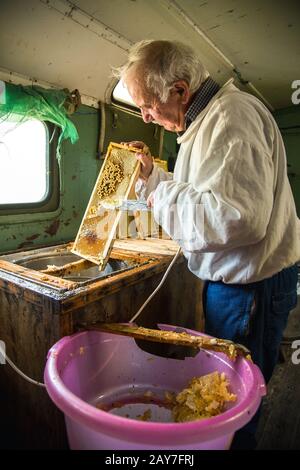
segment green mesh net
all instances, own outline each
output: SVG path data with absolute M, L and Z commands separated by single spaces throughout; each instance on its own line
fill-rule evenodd
M 80 101 L 79 94 L 77 90 L 71 93 L 65 89 L 61 90 L 45 89 L 39 86 L 28 86 L 16 85 L 2 82 L 2 90 L 0 104 L 0 122 L 15 115 L 21 116 L 20 122 L 34 118 L 43 121 L 48 121 L 60 127 L 62 132 L 59 137 L 57 153 L 60 157 L 60 148 L 62 140 L 69 138 L 73 144 L 79 137 L 75 126 L 67 116 L 75 110 Z

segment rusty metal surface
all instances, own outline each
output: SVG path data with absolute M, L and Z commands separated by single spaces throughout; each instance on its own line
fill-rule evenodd
M 117 292 L 132 284 L 143 282 L 152 276 L 165 270 L 171 257 L 151 254 L 147 255 L 127 250 L 113 249 L 111 253 L 110 265 L 105 272 L 98 272 L 98 267 L 91 263 L 93 267 L 86 270 L 79 271 L 79 275 L 92 268 L 91 277 L 87 280 L 81 279 L 80 283 L 55 277 L 61 274 L 59 268 L 57 273 L 50 274 L 31 269 L 25 266 L 45 267 L 50 258 L 58 264 L 61 255 L 61 263 L 67 259 L 66 252 L 76 259 L 80 259 L 68 251 L 69 245 L 62 245 L 58 246 L 26 251 L 0 257 L 0 288 L 24 298 L 29 302 L 40 304 L 41 298 L 46 297 L 59 303 L 59 310 L 61 314 L 75 309 Z M 82 263 L 82 269 L 86 265 Z

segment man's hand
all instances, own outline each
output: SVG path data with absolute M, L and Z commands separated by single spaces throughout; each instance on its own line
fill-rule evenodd
M 147 180 L 151 173 L 153 168 L 153 159 L 151 155 L 151 153 L 149 149 L 143 142 L 139 141 L 133 141 L 129 142 L 121 142 L 122 145 L 129 147 L 133 147 L 141 150 L 140 153 L 136 153 L 136 157 L 141 163 L 141 165 L 139 177 L 147 181 Z
M 149 195 L 147 199 L 147 205 L 148 207 L 152 207 L 153 209 L 154 205 L 154 195 L 155 191 L 152 191 Z

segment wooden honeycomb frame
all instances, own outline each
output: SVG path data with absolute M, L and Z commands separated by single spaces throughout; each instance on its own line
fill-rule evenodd
M 106 156 L 97 179 L 71 251 L 76 254 L 94 263 L 99 265 L 99 269 L 104 269 L 111 251 L 113 242 L 118 224 L 122 215 L 122 211 L 115 209 L 107 209 L 105 203 L 112 200 L 135 199 L 135 184 L 139 173 L 140 163 L 137 159 L 135 154 L 140 151 L 139 149 L 129 148 L 123 145 L 110 142 Z

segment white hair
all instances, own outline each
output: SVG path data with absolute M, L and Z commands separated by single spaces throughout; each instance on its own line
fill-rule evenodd
M 143 40 L 134 44 L 129 51 L 127 61 L 123 66 L 113 69 L 113 76 L 120 78 L 126 85 L 127 73 L 132 70 L 142 72 L 142 81 L 148 92 L 156 96 L 164 104 L 167 100 L 171 89 L 174 83 L 179 80 L 185 80 L 189 86 L 191 94 L 195 92 L 210 74 L 207 71 L 192 48 L 178 41 L 156 40 Z

